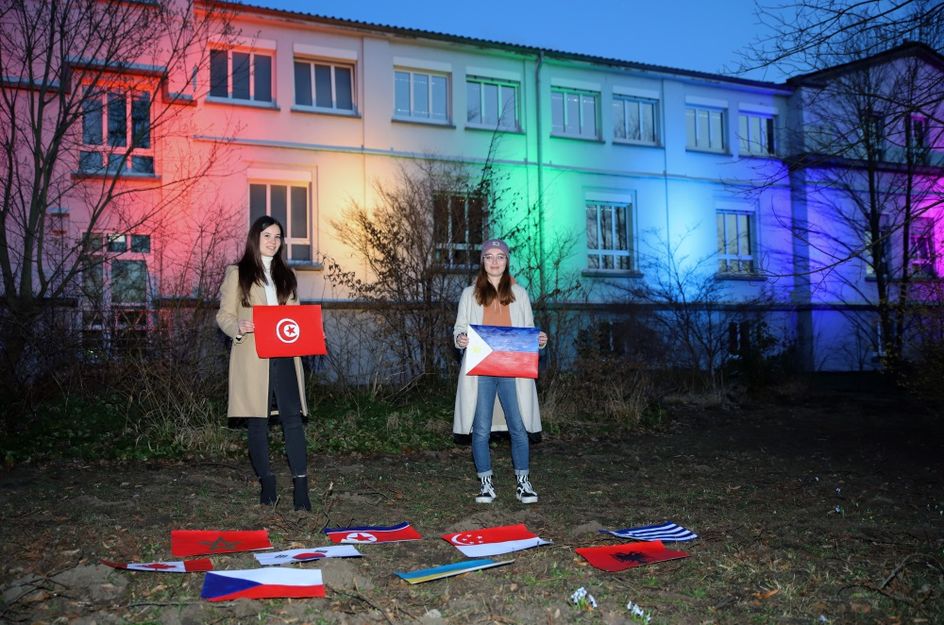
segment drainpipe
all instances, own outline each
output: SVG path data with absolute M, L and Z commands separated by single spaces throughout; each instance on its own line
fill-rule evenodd
M 544 210 L 543 193 L 544 189 L 543 162 L 543 141 L 541 97 L 541 86 L 540 73 L 544 58 L 544 51 L 539 49 L 535 69 L 535 95 L 536 125 L 536 150 L 538 186 L 537 193 L 538 227 L 538 260 L 539 266 L 538 270 L 540 294 L 546 293 L 544 262 Z

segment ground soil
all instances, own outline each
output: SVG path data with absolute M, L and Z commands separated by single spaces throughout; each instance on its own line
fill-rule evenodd
M 291 512 L 287 470 L 279 475 L 283 499 L 274 510 L 253 504 L 258 492 L 246 461 L 142 463 L 67 463 L 17 466 L 0 474 L 0 551 L 0 621 L 15 623 L 159 623 L 163 625 L 218 623 L 500 623 L 632 623 L 628 600 L 651 612 L 653 623 L 877 623 L 944 623 L 944 451 L 941 421 L 926 408 L 895 396 L 855 389 L 831 389 L 789 398 L 716 405 L 675 402 L 663 430 L 615 439 L 589 435 L 572 441 L 550 438 L 532 448 L 532 477 L 541 501 L 527 507 L 515 501 L 507 441 L 494 444 L 498 500 L 489 506 L 473 503 L 476 482 L 467 447 L 397 457 L 313 456 L 314 513 Z M 327 598 L 209 603 L 199 598 L 203 575 L 126 572 L 101 566 L 100 559 L 131 561 L 170 559 L 171 529 L 268 529 L 275 549 L 324 545 L 323 527 L 410 522 L 424 537 L 421 541 L 361 547 L 364 558 L 295 565 L 323 569 Z M 463 556 L 438 536 L 447 532 L 520 522 L 554 544 L 516 553 L 511 565 L 412 587 L 392 573 L 455 562 Z M 610 574 L 593 568 L 573 551 L 577 547 L 612 543 L 597 530 L 647 524 L 672 520 L 700 534 L 695 542 L 674 544 L 691 557 Z M 212 556 L 217 568 L 254 568 L 250 554 Z M 568 601 L 580 586 L 596 598 L 597 608 L 582 611 Z

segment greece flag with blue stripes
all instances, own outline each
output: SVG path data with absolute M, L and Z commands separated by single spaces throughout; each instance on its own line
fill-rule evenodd
M 659 524 L 616 530 L 599 530 L 603 533 L 607 533 L 620 538 L 625 538 L 646 541 L 651 541 L 660 540 L 664 542 L 678 542 L 694 540 L 698 537 L 695 533 L 672 522 L 667 522 Z

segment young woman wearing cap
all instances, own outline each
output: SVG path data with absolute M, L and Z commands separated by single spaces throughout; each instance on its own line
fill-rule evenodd
M 497 495 L 493 483 L 489 441 L 492 430 L 507 430 L 510 434 L 512 462 L 516 478 L 516 498 L 523 503 L 534 503 L 539 499 L 529 481 L 529 444 L 528 433 L 541 431 L 536 386 L 533 379 L 468 375 L 465 352 L 459 378 L 455 407 L 454 432 L 458 434 L 471 434 L 472 455 L 477 474 L 480 480 L 480 489 L 475 501 L 479 503 L 491 503 Z M 464 351 L 469 342 L 467 331 L 470 324 L 499 326 L 534 327 L 533 313 L 527 292 L 512 280 L 509 270 L 509 248 L 503 240 L 490 240 L 483 245 L 480 268 L 475 283 L 463 290 L 454 327 L 454 344 Z M 538 341 L 540 349 L 546 345 L 548 336 L 540 331 Z M 500 419 L 492 419 L 494 410 Z
M 283 228 L 277 220 L 264 215 L 254 222 L 249 231 L 243 255 L 238 264 L 228 267 L 220 291 L 220 307 L 215 319 L 223 332 L 233 339 L 229 370 L 228 418 L 245 420 L 248 430 L 249 459 L 261 485 L 260 504 L 275 505 L 277 501 L 276 478 L 270 470 L 268 436 L 271 400 L 275 399 L 284 435 L 286 452 L 293 478 L 295 510 L 311 511 L 308 489 L 306 441 L 302 417 L 308 413 L 300 358 L 284 358 L 261 359 L 256 355 L 252 314 L 252 305 L 297 304 L 297 280 L 293 271 L 284 261 L 282 254 Z

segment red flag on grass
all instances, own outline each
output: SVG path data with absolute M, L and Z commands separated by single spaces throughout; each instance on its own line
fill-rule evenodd
M 171 551 L 174 556 L 183 557 L 212 554 L 259 550 L 272 548 L 267 530 L 231 531 L 207 530 L 171 530 Z
M 443 535 L 441 537 L 457 548 L 467 557 L 478 558 L 507 553 L 543 545 L 551 544 L 528 530 L 524 524 L 513 525 L 479 529 Z
M 667 550 L 661 541 L 647 541 L 643 542 L 606 546 L 579 548 L 574 550 L 589 562 L 593 567 L 606 571 L 615 572 L 646 564 L 688 557 L 687 553 L 680 551 Z
M 334 544 L 364 544 L 421 540 L 421 535 L 407 522 L 391 526 L 366 526 L 339 528 L 325 528 L 323 531 Z
M 160 572 L 179 573 L 201 571 L 209 571 L 213 569 L 212 563 L 208 558 L 181 561 L 172 561 L 133 563 L 116 562 L 105 560 L 101 560 L 102 563 L 113 568 L 126 570 Z

